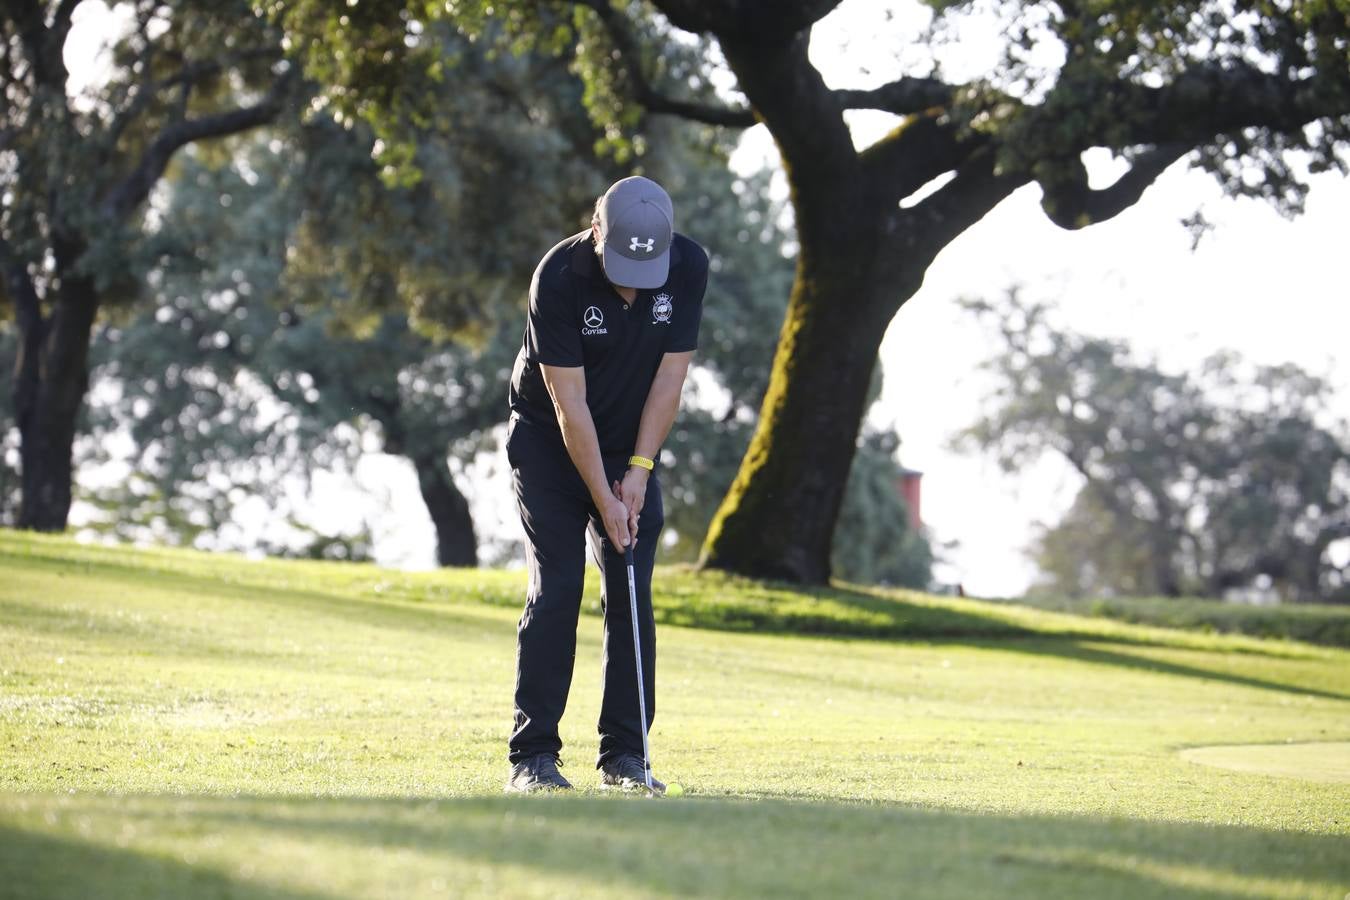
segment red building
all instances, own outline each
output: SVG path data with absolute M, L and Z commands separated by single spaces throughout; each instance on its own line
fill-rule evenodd
M 901 472 L 897 479 L 896 487 L 908 507 L 910 527 L 917 531 L 922 527 L 921 506 L 921 481 L 923 472 L 902 467 Z

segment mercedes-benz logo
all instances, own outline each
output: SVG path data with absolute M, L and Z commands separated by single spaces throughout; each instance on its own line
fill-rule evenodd
M 585 325 L 589 328 L 598 328 L 603 324 L 604 320 L 602 312 L 595 306 L 590 306 L 585 311 L 583 319 Z

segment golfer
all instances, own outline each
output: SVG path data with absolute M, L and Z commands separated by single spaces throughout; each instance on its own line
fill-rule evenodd
M 645 788 L 644 734 L 655 715 L 655 639 L 650 587 L 664 511 L 655 461 L 675 417 L 697 338 L 708 271 L 708 256 L 696 242 L 674 231 L 674 206 L 664 189 L 645 177 L 620 179 L 597 201 L 591 227 L 555 245 L 537 266 L 530 288 L 527 326 L 512 375 L 507 452 L 525 535 L 529 585 L 518 632 L 513 731 L 510 738 L 508 792 L 572 787 L 559 771 L 560 725 L 573 673 L 587 537 L 601 572 L 604 617 L 603 702 L 598 722 L 601 787 Z M 634 542 L 636 590 L 647 721 L 641 721 L 624 550 Z

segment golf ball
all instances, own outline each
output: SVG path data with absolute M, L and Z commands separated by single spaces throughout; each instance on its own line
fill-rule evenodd
M 665 794 L 669 797 L 678 797 L 684 795 L 684 788 L 678 783 L 670 783 L 666 788 Z

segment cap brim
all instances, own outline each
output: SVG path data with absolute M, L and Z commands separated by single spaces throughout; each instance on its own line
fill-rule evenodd
M 640 289 L 653 289 L 663 286 L 668 279 L 670 262 L 670 248 L 650 259 L 636 260 L 625 257 L 605 245 L 603 251 L 603 264 L 606 277 L 615 285 Z

